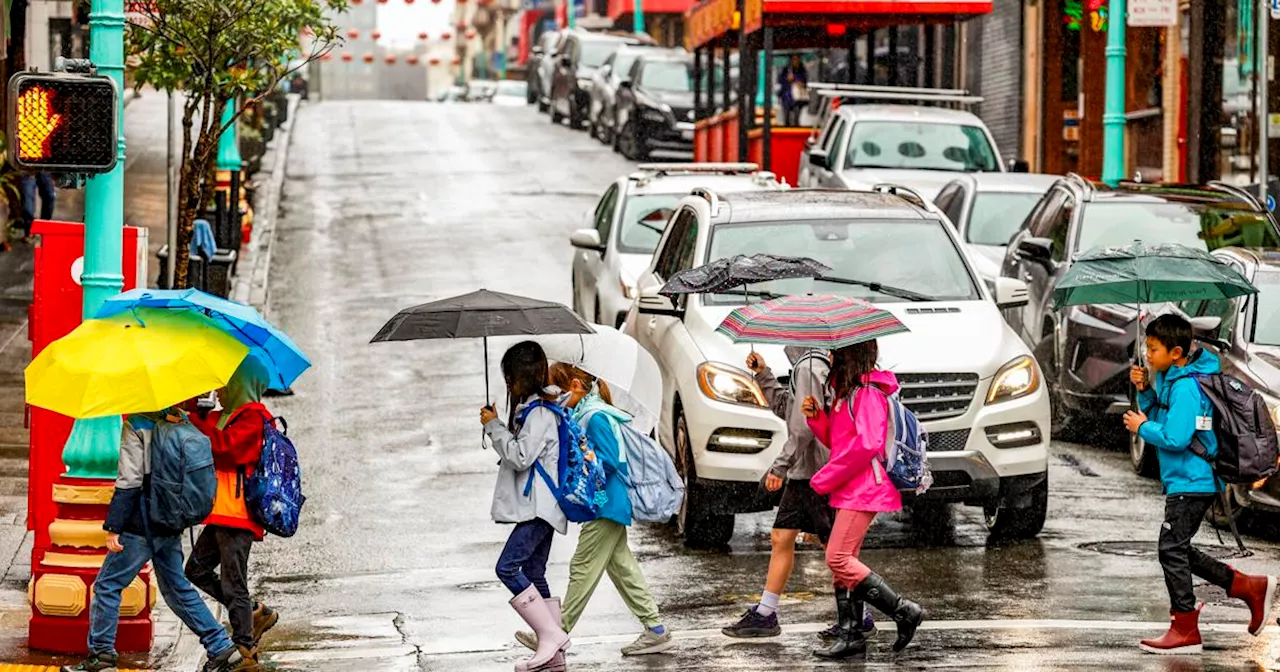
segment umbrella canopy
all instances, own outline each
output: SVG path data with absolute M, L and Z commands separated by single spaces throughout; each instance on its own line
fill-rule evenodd
M 129 313 L 85 321 L 71 333 L 47 346 L 26 369 L 26 400 L 30 404 L 78 419 L 162 410 L 225 385 L 250 350 L 207 317 L 193 312 L 140 308 Z
M 1235 270 L 1206 252 L 1176 244 L 1149 244 L 1136 241 L 1130 245 L 1121 247 L 1093 248 L 1076 257 L 1054 292 L 1055 307 L 1095 304 L 1136 304 L 1225 299 L 1256 293 L 1257 289 Z
M 197 312 L 211 318 L 216 325 L 250 348 L 269 369 L 272 389 L 285 390 L 312 364 L 298 346 L 283 332 L 268 322 L 252 307 L 211 295 L 195 289 L 171 290 L 140 289 L 120 294 L 107 300 L 97 313 L 96 318 L 106 318 L 125 313 L 140 307 Z
M 728 335 L 735 343 L 753 343 L 802 346 L 831 350 L 878 338 L 908 331 L 907 327 L 889 312 L 861 299 L 827 295 L 805 295 L 784 297 L 741 307 L 731 312 L 717 328 L 718 332 Z
M 659 293 L 666 296 L 694 293 L 720 293 L 752 283 L 803 277 L 819 277 L 831 271 L 831 268 L 811 258 L 783 256 L 761 253 L 749 256 L 737 255 L 716 260 L 707 264 L 675 273 L 665 284 Z
M 661 372 L 655 358 L 633 338 L 609 326 L 593 324 L 596 333 L 588 335 L 561 335 L 541 337 L 536 339 L 543 347 L 548 359 L 573 365 L 608 383 L 615 405 L 633 416 L 632 426 L 643 433 L 649 433 L 656 425 L 659 418 L 663 388 Z
M 591 334 L 595 333 L 588 323 L 561 304 L 481 289 L 472 293 L 419 305 L 403 310 L 384 325 L 371 342 L 434 339 L 481 338 L 500 336 L 551 334 Z

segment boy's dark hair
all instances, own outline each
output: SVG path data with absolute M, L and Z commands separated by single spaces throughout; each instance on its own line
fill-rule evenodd
M 1192 326 L 1189 321 L 1175 314 L 1164 314 L 1149 322 L 1145 330 L 1145 335 L 1158 341 L 1167 349 L 1171 350 L 1176 347 L 1182 348 L 1184 356 L 1190 353 L 1193 334 Z
M 533 395 L 540 395 L 549 382 L 549 369 L 544 350 L 538 343 L 531 341 L 523 341 L 511 347 L 505 352 L 501 361 L 501 369 L 508 388 L 508 405 L 509 411 L 508 426 L 513 432 L 517 431 L 515 424 L 517 406 Z
M 829 383 L 834 390 L 836 399 L 840 399 L 852 394 L 856 388 L 862 385 L 865 376 L 875 370 L 878 357 L 878 345 L 874 339 L 835 350 L 833 354 L 832 368 L 829 377 Z

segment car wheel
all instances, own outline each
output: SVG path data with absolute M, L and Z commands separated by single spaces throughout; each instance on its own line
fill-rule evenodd
M 686 421 L 682 411 L 678 414 L 675 432 L 676 453 L 681 456 L 685 493 L 681 508 L 677 517 L 677 528 L 687 546 L 694 548 L 721 548 L 727 545 L 732 537 L 735 519 L 733 515 L 704 513 L 711 507 L 712 499 L 707 487 L 698 485 L 690 438 Z
M 1003 497 L 984 504 L 984 521 L 990 535 L 999 539 L 1028 539 L 1036 537 L 1043 529 L 1047 516 L 1048 492 L 1047 474 L 1045 479 L 1035 486 L 1026 494 L 1027 502 L 1024 507 L 1010 507 Z
M 531 85 L 526 87 L 526 104 L 535 104 L 538 100 L 538 94 L 535 87 Z
M 554 100 L 552 100 L 550 110 L 552 124 L 558 125 L 562 124 L 564 117 L 560 112 Z
M 1143 477 L 1152 478 L 1158 476 L 1159 471 L 1157 454 L 1155 450 L 1149 448 L 1143 439 L 1135 434 L 1129 433 L 1128 438 L 1131 463 L 1135 473 Z
M 569 112 L 569 126 L 573 129 L 578 129 L 584 127 L 584 119 L 578 105 L 574 102 L 577 97 L 571 94 L 568 102 Z
M 615 123 L 611 126 L 610 133 L 610 144 L 614 152 L 621 154 L 623 153 L 620 136 L 621 134 L 615 117 Z
M 1220 530 L 1229 530 L 1233 522 L 1239 528 L 1245 508 L 1238 495 L 1235 487 L 1228 485 L 1225 508 L 1221 497 L 1215 498 L 1214 503 L 1206 514 L 1206 518 L 1211 525 Z

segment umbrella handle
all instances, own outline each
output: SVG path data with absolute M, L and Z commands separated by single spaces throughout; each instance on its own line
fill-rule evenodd
M 483 346 L 484 371 L 485 391 L 485 404 L 489 406 L 492 402 L 490 396 L 489 364 L 487 341 L 487 336 L 482 338 Z M 482 450 L 486 449 L 484 429 L 482 425 L 481 434 L 481 444 Z

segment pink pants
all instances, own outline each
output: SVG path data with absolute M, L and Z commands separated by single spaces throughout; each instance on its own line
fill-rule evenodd
M 871 573 L 870 569 L 858 559 L 859 553 L 869 527 L 877 514 L 872 512 L 838 509 L 834 525 L 826 550 L 826 561 L 833 574 L 835 585 L 849 589 L 854 588 Z

